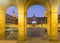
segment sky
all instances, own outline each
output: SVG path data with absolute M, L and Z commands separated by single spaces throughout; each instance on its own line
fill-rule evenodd
M 45 7 L 44 7 L 40 5 L 34 5 L 30 7 L 29 7 L 27 11 L 27 16 L 28 18 L 33 16 L 34 15 L 37 17 L 44 17 L 44 15 L 46 11 Z M 13 6 L 9 7 L 6 11 L 6 15 L 7 14 L 11 15 L 13 12 L 14 11 L 16 16 L 18 16 L 18 12 L 17 7 Z M 58 14 L 60 14 L 60 5 L 58 9 L 59 9 L 58 12 L 59 10 Z
M 18 16 L 18 12 L 17 8 L 18 7 L 13 6 L 9 7 L 6 11 L 6 15 L 7 14 L 11 15 L 13 12 L 14 11 L 16 16 Z
M 59 11 L 58 14 L 60 14 L 60 6 L 59 4 L 58 11 Z
M 43 17 L 45 13 L 46 9 L 42 6 L 39 5 L 35 5 L 30 7 L 29 8 L 27 11 L 27 17 L 30 17 L 34 15 L 37 17 Z

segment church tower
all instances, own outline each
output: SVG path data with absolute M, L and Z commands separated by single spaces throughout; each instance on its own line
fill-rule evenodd
M 34 13 L 32 18 L 35 22 L 36 21 L 36 17 Z
M 36 24 L 36 17 L 34 13 L 32 19 L 32 24 Z
M 13 11 L 12 16 L 15 17 L 16 17 L 14 10 Z

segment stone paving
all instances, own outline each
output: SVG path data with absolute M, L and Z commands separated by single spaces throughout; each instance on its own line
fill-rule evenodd
M 19 41 L 19 42 L 16 40 L 0 40 L 0 43 L 60 43 L 60 31 L 59 34 L 59 41 L 49 41 L 47 38 L 46 32 L 45 34 L 44 32 L 46 31 L 39 29 L 31 29 L 33 30 L 29 29 L 27 35 L 28 33 L 28 37 L 27 40 L 23 41 Z M 40 33 L 40 34 L 39 35 L 39 33 Z
M 60 43 L 60 42 L 54 41 L 44 40 L 38 37 L 39 38 L 34 38 L 24 41 L 17 42 L 16 40 L 0 40 L 0 43 Z

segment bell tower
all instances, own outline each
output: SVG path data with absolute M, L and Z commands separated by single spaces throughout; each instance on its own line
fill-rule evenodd
M 13 9 L 12 17 L 16 17 L 14 10 Z

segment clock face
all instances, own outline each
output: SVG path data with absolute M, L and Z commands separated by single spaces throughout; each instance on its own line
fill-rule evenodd
M 36 21 L 32 21 L 32 24 L 36 24 Z

